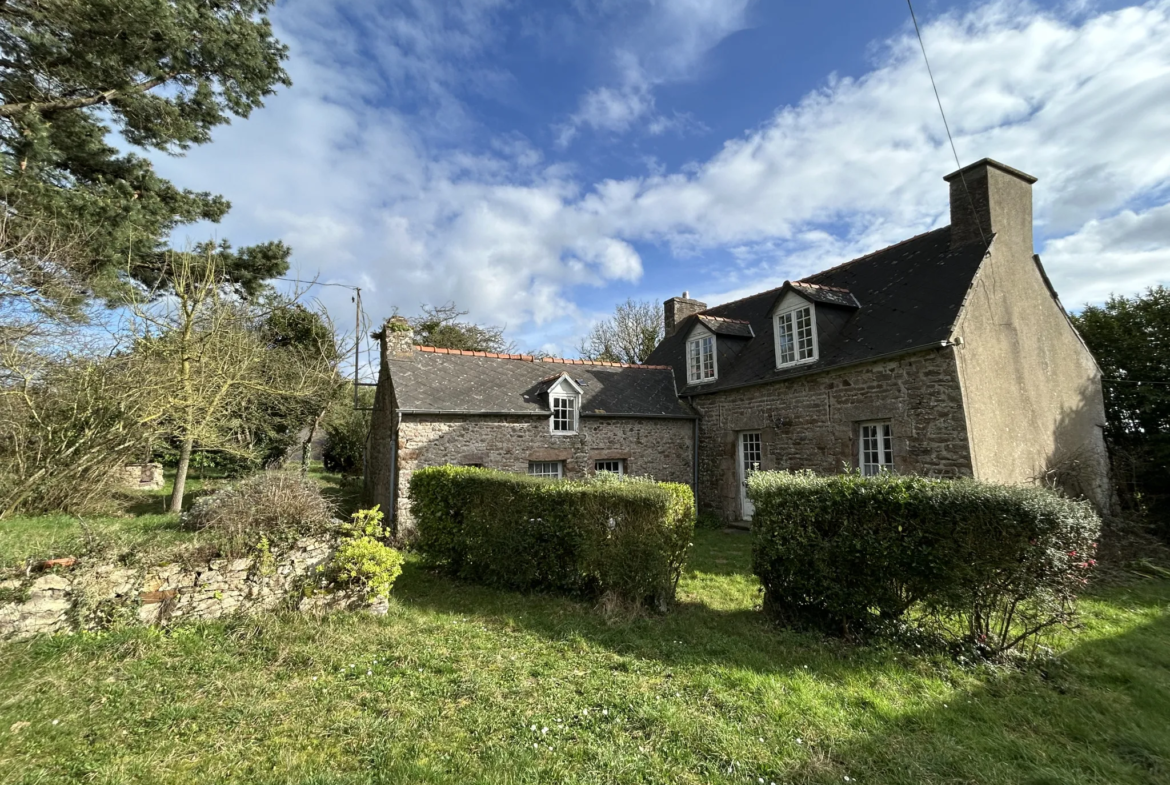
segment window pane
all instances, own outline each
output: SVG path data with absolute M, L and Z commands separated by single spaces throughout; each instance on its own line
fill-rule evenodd
M 890 423 L 862 423 L 859 430 L 860 441 L 859 452 L 859 462 L 861 473 L 866 476 L 873 476 L 884 470 L 893 470 L 892 429 Z
M 533 476 L 545 478 L 559 478 L 562 473 L 562 464 L 559 462 L 530 462 L 528 473 Z
M 797 353 L 800 360 L 813 358 L 813 336 L 811 308 L 803 308 L 796 312 L 796 335 Z
M 620 460 L 600 460 L 595 462 L 595 473 L 607 472 L 620 475 L 624 474 L 624 461 Z
M 780 364 L 789 363 L 795 361 L 794 333 L 793 324 L 793 316 L 790 312 L 778 317 L 778 334 L 780 358 Z

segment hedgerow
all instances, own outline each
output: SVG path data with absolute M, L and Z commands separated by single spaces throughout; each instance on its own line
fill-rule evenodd
M 553 481 L 486 469 L 447 466 L 421 469 L 410 480 L 411 510 L 418 526 L 417 550 L 430 562 L 465 580 L 520 590 L 550 590 L 589 596 L 607 594 L 626 603 L 664 608 L 673 598 L 694 530 L 695 515 L 693 495 L 687 485 L 605 475 L 585 481 Z
M 748 479 L 748 493 L 753 502 L 753 565 L 764 586 L 764 610 L 783 623 L 845 635 L 862 634 L 908 622 L 927 627 L 952 645 L 988 657 L 1036 643 L 1044 632 L 1074 619 L 1075 600 L 1092 566 L 1100 522 L 1089 503 L 1067 499 L 1043 488 L 986 484 L 970 480 L 939 480 L 889 474 L 869 478 L 853 474 L 817 476 L 810 473 L 760 472 Z

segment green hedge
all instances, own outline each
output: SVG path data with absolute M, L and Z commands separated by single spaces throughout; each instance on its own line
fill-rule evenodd
M 673 598 L 694 530 L 695 514 L 692 490 L 685 485 L 603 475 L 586 481 L 548 480 L 478 468 L 445 466 L 417 470 L 410 479 L 411 510 L 417 525 L 417 548 L 427 560 L 466 580 L 520 590 L 552 590 L 590 596 L 609 594 L 627 602 L 664 608 Z
M 872 630 L 899 620 L 926 623 L 953 643 L 965 643 L 984 657 L 1036 642 L 1041 632 L 1072 619 L 1074 599 L 1086 580 L 1101 523 L 1090 505 L 1036 487 L 1002 486 L 966 480 L 939 480 L 888 474 L 867 478 L 854 474 L 816 476 L 810 473 L 760 472 L 749 478 L 748 493 L 755 506 L 753 564 L 765 590 L 764 609 L 782 622 L 847 635 Z

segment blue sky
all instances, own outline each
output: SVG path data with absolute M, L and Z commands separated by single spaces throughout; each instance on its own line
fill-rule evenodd
M 519 347 L 572 355 L 580 335 L 627 297 L 658 300 L 687 291 L 711 304 L 777 285 L 947 223 L 947 189 L 941 178 L 955 168 L 903 1 L 797 2 L 774 0 L 449 0 L 382 1 L 282 0 L 271 12 L 278 34 L 290 47 L 294 85 L 184 158 L 158 158 L 160 171 L 185 186 L 224 193 L 235 207 L 220 226 L 191 228 L 192 242 L 211 232 L 240 244 L 280 237 L 292 245 L 298 274 L 360 286 L 373 319 L 452 299 L 479 321 L 504 324 Z M 1100 2 L 920 2 L 916 8 L 963 163 L 990 156 L 1036 175 L 1037 248 L 1070 308 L 1167 281 L 1170 264 L 1170 144 L 1170 0 L 1135 4 Z M 343 324 L 350 305 L 343 289 L 319 291 Z

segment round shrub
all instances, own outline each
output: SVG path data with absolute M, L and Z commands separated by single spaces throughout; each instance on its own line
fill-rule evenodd
M 371 537 L 364 536 L 343 539 L 333 557 L 333 565 L 337 581 L 363 591 L 370 601 L 388 598 L 396 580 L 402 572 L 403 557 L 397 550 Z
M 914 620 L 951 642 L 990 657 L 1035 641 L 1044 631 L 1071 620 L 1076 597 L 1092 565 L 1100 521 L 1088 502 L 1069 500 L 1043 488 L 987 484 L 969 480 L 940 480 L 888 474 L 865 478 L 855 474 L 817 476 L 810 473 L 760 472 L 749 478 L 748 493 L 756 507 L 753 519 L 753 566 L 764 587 L 764 610 L 782 622 L 844 635 L 873 631 L 898 620 Z
M 278 471 L 260 473 L 201 498 L 181 517 L 184 528 L 208 533 L 225 556 L 240 556 L 246 554 L 264 538 L 271 546 L 288 544 L 302 537 L 326 533 L 335 526 L 333 506 L 323 498 L 317 485 L 295 473 Z

